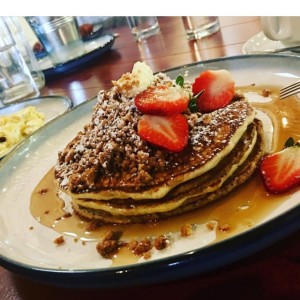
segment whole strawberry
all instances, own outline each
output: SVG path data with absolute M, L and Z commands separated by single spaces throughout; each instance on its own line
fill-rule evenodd
M 285 145 L 284 149 L 280 151 L 266 156 L 262 158 L 260 166 L 260 172 L 265 186 L 267 191 L 271 193 L 276 194 L 285 192 L 294 187 L 300 185 L 300 143 L 294 143 L 294 139 L 290 138 Z

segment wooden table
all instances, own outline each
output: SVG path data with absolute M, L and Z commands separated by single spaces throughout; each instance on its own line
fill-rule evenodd
M 154 72 L 181 65 L 214 58 L 242 54 L 242 46 L 249 38 L 260 31 L 260 19 L 257 17 L 224 17 L 220 18 L 221 24 L 221 31 L 213 35 L 202 40 L 187 42 L 181 18 L 165 17 L 159 19 L 161 30 L 159 34 L 139 43 L 134 42 L 128 26 L 117 28 L 112 32 L 120 34 L 116 39 L 112 50 L 100 57 L 82 70 L 64 77 L 58 76 L 58 78 L 47 83 L 45 88 L 41 91 L 43 95 L 56 94 L 62 94 L 67 96 L 72 100 L 75 105 L 87 99 L 95 96 L 100 89 L 111 87 L 111 81 L 119 78 L 122 74 L 131 70 L 134 63 L 139 60 L 143 60 L 152 68 Z
M 300 231 L 266 249 L 239 262 L 206 274 L 170 283 L 139 287 L 116 289 L 69 289 L 36 283 L 12 273 L 0 267 L 0 299 L 73 299 L 125 299 L 133 297 L 139 299 L 210 299 L 300 299 Z M 190 41 L 186 40 L 181 18 L 177 17 L 159 17 L 161 30 L 159 34 L 139 43 L 134 41 L 126 25 L 113 31 L 119 34 L 112 49 L 81 70 L 64 76 L 59 76 L 46 83 L 45 87 L 41 90 L 42 95 L 67 95 L 75 105 L 95 96 L 100 89 L 109 88 L 112 80 L 119 78 L 124 73 L 130 71 L 135 61 L 142 60 L 148 63 L 155 72 L 176 66 L 219 57 L 237 55 L 242 54 L 242 47 L 249 38 L 261 30 L 259 17 L 220 17 L 221 25 L 221 30 L 217 33 L 202 40 Z

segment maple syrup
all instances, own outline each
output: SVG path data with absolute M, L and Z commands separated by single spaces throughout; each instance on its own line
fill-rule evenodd
M 146 237 L 152 237 L 173 232 L 179 232 L 182 225 L 187 224 L 206 224 L 213 220 L 218 222 L 220 230 L 216 230 L 217 234 L 215 242 L 225 239 L 254 226 L 262 221 L 265 217 L 290 198 L 292 193 L 281 195 L 270 195 L 265 190 L 259 174 L 255 174 L 239 188 L 222 199 L 208 205 L 195 211 L 157 222 L 144 224 L 122 225 L 103 225 L 91 231 L 87 230 L 88 222 L 82 220 L 75 214 L 70 215 L 66 214 L 64 208 L 65 204 L 63 200 L 59 198 L 54 176 L 54 168 L 52 168 L 34 189 L 31 198 L 30 209 L 32 216 L 42 224 L 53 229 L 61 234 L 73 236 L 76 243 L 79 239 L 83 242 L 96 241 L 100 240 L 108 230 L 119 230 L 123 232 L 122 240 L 142 239 Z M 239 91 L 245 94 L 261 97 L 263 91 L 268 90 L 268 101 L 252 103 L 254 107 L 266 113 L 271 119 L 274 126 L 273 139 L 274 139 L 272 151 L 277 151 L 282 149 L 287 138 L 291 136 L 296 140 L 300 139 L 300 130 L 297 132 L 297 118 L 300 114 L 300 108 L 299 99 L 294 96 L 288 98 L 283 101 L 278 99 L 279 90 L 271 86 L 248 86 L 238 88 Z M 122 249 L 117 256 L 115 265 L 120 265 L 137 260 L 128 254 L 128 250 Z

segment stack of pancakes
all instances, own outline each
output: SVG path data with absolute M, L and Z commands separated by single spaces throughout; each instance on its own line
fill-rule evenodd
M 61 189 L 72 197 L 73 208 L 77 214 L 86 219 L 109 223 L 123 224 L 154 221 L 192 211 L 227 194 L 247 180 L 253 173 L 264 152 L 263 128 L 261 122 L 255 118 L 255 109 L 242 97 L 237 97 L 226 107 L 207 114 L 192 113 L 188 110 L 184 113 L 189 123 L 189 141 L 187 146 L 181 153 L 174 153 L 157 147 L 141 139 L 137 133 L 137 124 L 141 114 L 134 105 L 134 98 L 122 93 L 117 85 L 107 91 L 101 91 L 90 122 L 59 154 L 55 170 L 55 176 Z M 175 83 L 162 74 L 157 74 L 154 85 Z

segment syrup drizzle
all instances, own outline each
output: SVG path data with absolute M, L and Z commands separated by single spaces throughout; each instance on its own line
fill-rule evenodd
M 33 217 L 45 226 L 49 227 L 61 234 L 72 236 L 77 243 L 79 239 L 83 243 L 101 240 L 108 230 L 119 230 L 123 232 L 122 240 L 142 239 L 146 237 L 154 237 L 162 234 L 166 235 L 171 232 L 179 232 L 182 225 L 187 224 L 206 224 L 213 220 L 218 221 L 219 227 L 216 231 L 216 242 L 223 240 L 246 230 L 261 222 L 271 212 L 289 199 L 292 193 L 281 195 L 270 195 L 265 190 L 258 174 L 253 176 L 237 190 L 224 198 L 195 211 L 168 219 L 153 223 L 114 226 L 116 225 L 104 225 L 92 230 L 87 230 L 89 224 L 74 214 L 68 215 L 64 211 L 65 202 L 59 198 L 54 176 L 54 169 L 52 168 L 39 183 L 35 188 L 31 196 L 30 211 Z M 300 114 L 300 107 L 298 97 L 292 96 L 283 101 L 278 99 L 279 90 L 271 86 L 248 86 L 239 88 L 239 91 L 247 95 L 262 97 L 262 91 L 268 91 L 269 102 L 256 102 L 252 105 L 269 115 L 274 125 L 273 144 L 273 151 L 281 150 L 287 138 L 291 136 L 296 140 L 300 139 L 300 131 L 297 132 L 297 118 Z M 122 265 L 138 261 L 125 247 L 114 258 L 113 265 Z

